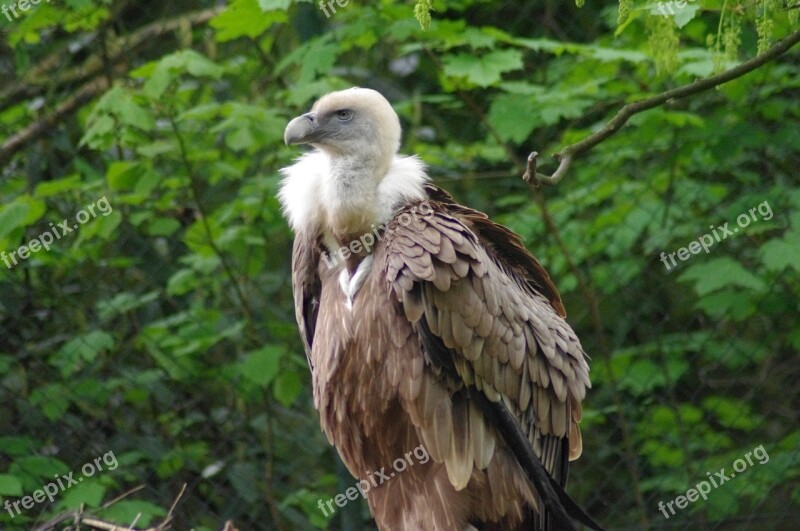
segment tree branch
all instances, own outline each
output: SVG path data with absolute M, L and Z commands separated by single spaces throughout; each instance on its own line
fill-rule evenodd
M 4 164 L 16 153 L 25 147 L 26 143 L 37 138 L 96 96 L 110 87 L 109 81 L 111 73 L 118 76 L 124 75 L 128 67 L 124 62 L 128 52 L 162 34 L 176 29 L 183 21 L 193 25 L 205 24 L 219 12 L 219 7 L 194 12 L 166 21 L 157 21 L 141 28 L 128 35 L 113 40 L 107 47 L 107 64 L 114 65 L 110 70 L 103 71 L 103 54 L 91 56 L 85 63 L 64 75 L 55 84 L 59 85 L 65 82 L 86 79 L 87 76 L 95 75 L 94 79 L 87 82 L 49 113 L 10 137 L 0 145 L 0 165 Z M 36 73 L 32 78 L 0 94 L 0 103 L 5 96 L 12 99 L 2 104 L 6 105 L 15 102 L 17 96 L 32 97 L 42 93 L 46 87 L 34 84 L 42 70 L 41 65 L 31 70 Z M 48 66 L 55 61 L 58 55 L 51 55 L 41 63 Z
M 4 109 L 21 101 L 43 94 L 47 88 L 53 85 L 58 88 L 68 83 L 76 83 L 93 77 L 103 71 L 105 58 L 100 54 L 93 54 L 80 65 L 67 71 L 56 80 L 52 80 L 52 71 L 69 59 L 69 45 L 65 47 L 49 55 L 25 73 L 19 82 L 0 91 L 0 108 Z M 158 20 L 123 36 L 111 39 L 107 44 L 106 59 L 108 63 L 115 64 L 126 60 L 130 53 L 141 46 L 152 42 L 153 39 L 165 33 L 176 30 L 181 24 L 187 22 L 193 26 L 204 24 L 220 12 L 219 7 L 192 12 L 168 20 Z
M 14 154 L 20 150 L 30 141 L 36 139 L 77 109 L 108 88 L 108 81 L 103 75 L 82 86 L 73 94 L 61 103 L 50 113 L 29 125 L 3 142 L 0 146 L 0 165 L 5 164 Z
M 661 105 L 669 101 L 683 98 L 712 88 L 742 76 L 758 68 L 784 54 L 800 41 L 800 31 L 796 31 L 774 45 L 763 54 L 719 74 L 693 82 L 623 106 L 613 118 L 601 129 L 577 143 L 569 145 L 553 155 L 559 164 L 555 172 L 549 176 L 536 172 L 536 152 L 532 153 L 528 158 L 528 166 L 523 178 L 527 183 L 539 187 L 542 183 L 550 185 L 559 183 L 569 170 L 575 158 L 587 152 L 595 146 L 613 135 L 634 115 Z

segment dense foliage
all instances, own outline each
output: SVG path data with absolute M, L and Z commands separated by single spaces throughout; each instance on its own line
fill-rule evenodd
M 19 1 L 14 14 L 0 15 L 0 199 L 0 456 L 0 497 L 14 502 L 90 462 L 103 469 L 30 509 L 0 511 L 0 527 L 21 530 L 78 506 L 107 520 L 144 527 L 161 520 L 186 484 L 174 512 L 175 529 L 218 529 L 230 518 L 243 529 L 370 528 L 365 502 L 351 503 L 328 519 L 316 506 L 354 483 L 323 436 L 310 397 L 308 371 L 294 322 L 289 270 L 291 236 L 277 204 L 278 170 L 298 154 L 282 145 L 284 124 L 326 91 L 356 85 L 375 87 L 393 101 L 405 127 L 403 152 L 420 154 L 435 182 L 520 233 L 557 282 L 574 326 L 591 356 L 593 386 L 583 414 L 584 454 L 573 466 L 568 491 L 607 528 L 786 528 L 800 517 L 799 387 L 800 155 L 797 50 L 721 87 L 636 115 L 625 128 L 576 163 L 561 185 L 533 192 L 520 178 L 528 151 L 540 151 L 540 170 L 554 170 L 549 154 L 594 132 L 625 104 L 712 74 L 763 52 L 797 28 L 798 9 L 779 1 L 622 2 L 618 5 L 472 0 L 316 4 L 291 0 L 235 0 L 218 9 L 213 2 L 168 3 L 89 0 Z M 769 455 L 667 520 L 657 504 L 671 501 L 759 446 Z M 116 497 L 141 484 L 146 487 L 110 504 Z

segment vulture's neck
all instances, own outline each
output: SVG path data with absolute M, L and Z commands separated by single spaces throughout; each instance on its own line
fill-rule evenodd
M 345 156 L 341 155 L 329 158 L 328 176 L 321 183 L 321 201 L 326 214 L 323 227 L 331 232 L 340 245 L 348 245 L 349 241 L 357 239 L 363 234 L 372 230 L 371 226 L 382 221 L 383 199 L 378 192 L 379 185 L 387 175 L 392 160 L 384 160 L 361 156 Z
M 284 176 L 279 196 L 294 232 L 322 235 L 329 252 L 335 251 L 390 221 L 397 209 L 409 202 L 423 200 L 426 196 L 423 186 L 427 179 L 424 165 L 418 158 L 395 155 L 389 160 L 381 164 L 362 158 L 332 157 L 324 152 L 318 150 L 302 156 L 293 165 L 281 170 Z

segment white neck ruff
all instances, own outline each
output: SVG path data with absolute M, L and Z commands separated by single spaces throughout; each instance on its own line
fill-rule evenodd
M 416 156 L 395 155 L 384 177 L 379 180 L 358 176 L 343 186 L 332 171 L 330 155 L 322 151 L 316 150 L 301 156 L 291 165 L 280 170 L 283 176 L 278 197 L 282 204 L 284 213 L 295 233 L 323 234 L 326 244 L 336 244 L 332 235 L 337 231 L 336 222 L 346 217 L 356 215 L 362 218 L 366 227 L 388 222 L 399 204 L 424 200 L 426 196 L 423 186 L 428 179 L 424 163 Z

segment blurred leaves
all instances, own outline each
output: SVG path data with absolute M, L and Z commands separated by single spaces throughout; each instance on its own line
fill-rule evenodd
M 234 0 L 199 23 L 189 20 L 217 5 L 205 2 L 142 6 L 94 0 L 41 3 L 10 23 L 2 16 L 0 72 L 11 74 L 0 90 L 0 127 L 5 138 L 34 125 L 43 131 L 0 170 L 0 250 L 9 261 L 0 268 L 0 418 L 7 431 L 0 439 L 0 497 L 14 500 L 114 449 L 120 464 L 60 494 L 54 505 L 17 516 L 15 526 L 83 505 L 95 509 L 135 485 L 148 488 L 99 512 L 103 518 L 144 527 L 162 519 L 183 483 L 191 485 L 176 510 L 175 528 L 216 529 L 229 517 L 242 529 L 370 528 L 364 502 L 352 503 L 328 520 L 316 506 L 353 482 L 319 429 L 305 356 L 296 329 L 290 284 L 291 237 L 275 197 L 282 167 L 298 154 L 282 145 L 284 124 L 326 92 L 355 85 L 379 88 L 391 99 L 405 127 L 403 152 L 422 156 L 436 183 L 520 233 L 559 286 L 572 324 L 591 358 L 593 388 L 584 405 L 583 457 L 574 463 L 569 492 L 608 528 L 658 521 L 657 500 L 673 498 L 762 443 L 771 457 L 676 518 L 681 526 L 736 526 L 756 513 L 776 529 L 798 515 L 786 510 L 787 500 L 800 501 L 796 410 L 800 258 L 799 110 L 795 94 L 800 78 L 791 58 L 708 92 L 638 115 L 618 134 L 578 161 L 559 187 L 541 192 L 546 213 L 534 202 L 513 161 L 538 149 L 543 172 L 553 168 L 551 153 L 598 130 L 620 107 L 751 57 L 790 31 L 798 10 L 780 10 L 771 2 L 743 6 L 700 0 L 664 17 L 655 6 L 555 3 L 546 10 L 534 3 L 500 4 L 486 0 L 350 3 L 326 17 L 315 1 Z M 659 259 L 768 200 L 771 210 L 730 238 L 668 271 Z M 10 254 L 102 198 L 112 206 L 27 259 L 10 262 Z M 103 92 L 80 98 L 78 108 L 56 120 L 51 113 L 97 79 L 111 81 Z M 637 472 L 646 507 L 637 507 L 631 469 Z M 127 41 L 128 33 L 147 30 L 144 42 Z M 3 510 L 0 525 L 13 523 Z
M 444 57 L 444 70 L 445 75 L 457 78 L 462 77 L 471 83 L 480 87 L 487 87 L 499 82 L 503 73 L 521 69 L 523 65 L 521 52 L 509 49 L 492 51 L 477 58 L 470 54 L 458 54 Z

